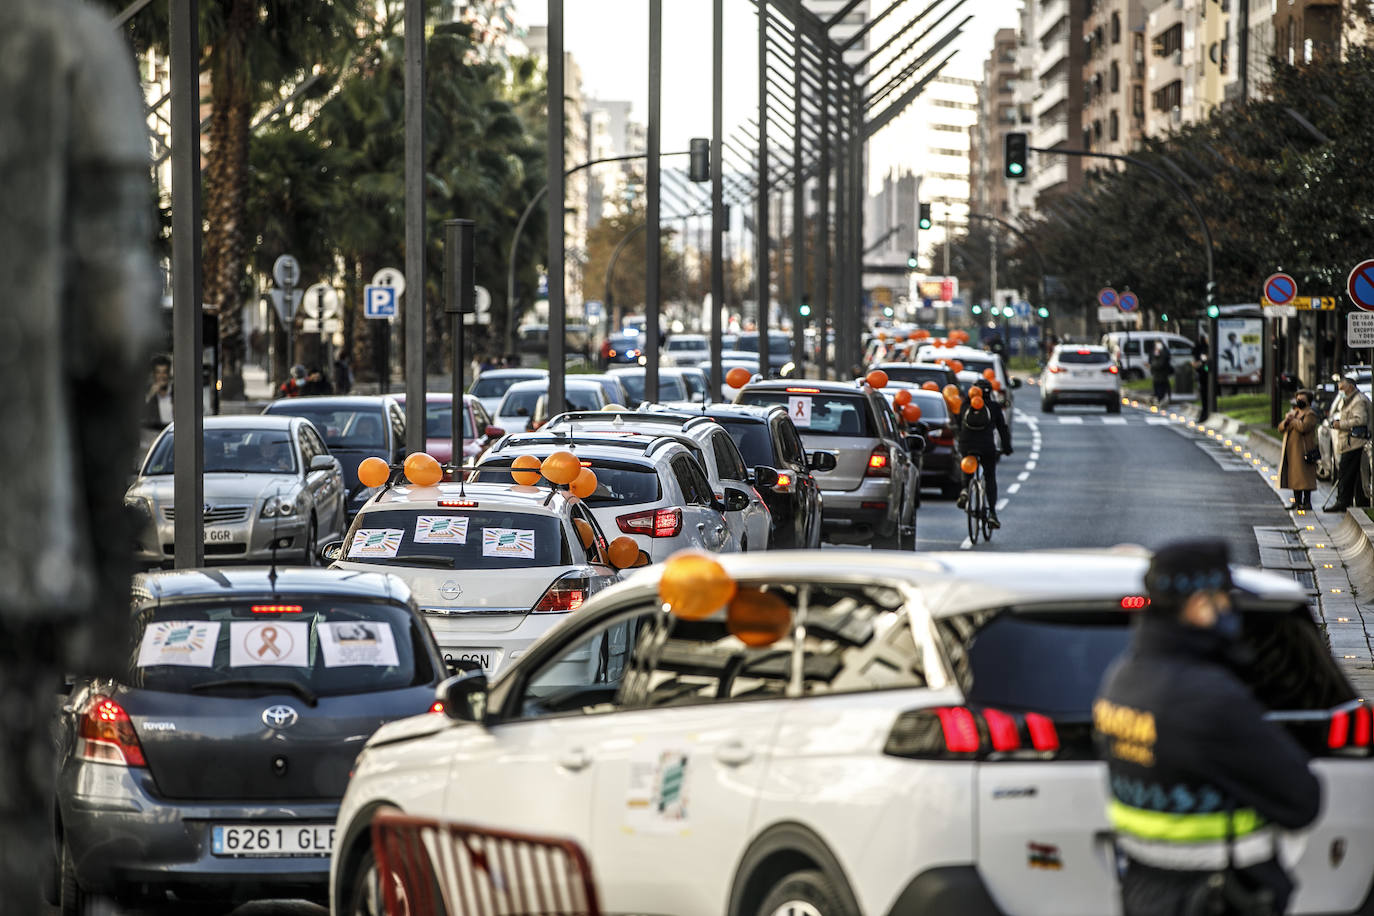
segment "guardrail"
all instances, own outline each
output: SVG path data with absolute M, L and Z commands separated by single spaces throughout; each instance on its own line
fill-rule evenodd
M 385 910 L 388 916 L 597 916 L 601 913 L 588 857 L 574 841 L 396 814 L 378 814 L 372 821 L 372 837 Z

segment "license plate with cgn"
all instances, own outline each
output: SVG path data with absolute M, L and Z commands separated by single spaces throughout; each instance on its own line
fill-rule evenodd
M 212 830 L 212 853 L 217 856 L 236 857 L 266 856 L 289 857 L 314 856 L 328 856 L 332 848 L 335 828 L 331 825 L 316 824 L 312 825 L 213 825 Z

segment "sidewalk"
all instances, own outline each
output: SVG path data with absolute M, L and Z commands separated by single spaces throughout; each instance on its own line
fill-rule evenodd
M 1321 481 L 1313 496 L 1314 511 L 1288 510 L 1292 528 L 1256 529 L 1263 567 L 1277 573 L 1291 576 L 1306 587 L 1332 654 L 1359 696 L 1374 697 L 1374 523 L 1363 508 L 1353 508 L 1343 513 L 1320 512 L 1330 493 L 1331 485 Z M 1204 425 L 1196 422 L 1198 410 L 1194 404 L 1157 407 L 1144 398 L 1130 398 L 1130 406 L 1167 417 L 1230 448 L 1250 462 L 1286 507 L 1290 494 L 1278 488 L 1278 466 L 1282 443 L 1229 417 L 1213 414 Z

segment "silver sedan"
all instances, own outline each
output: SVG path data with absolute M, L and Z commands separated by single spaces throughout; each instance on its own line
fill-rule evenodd
M 340 466 L 310 421 L 290 416 L 223 416 L 204 419 L 204 540 L 206 562 L 268 562 L 273 559 L 318 564 L 317 545 L 342 538 L 346 530 L 345 489 Z M 147 567 L 170 564 L 174 551 L 174 426 L 168 426 L 151 446 L 138 475 L 126 494 L 126 504 L 143 518 L 136 547 L 136 560 Z

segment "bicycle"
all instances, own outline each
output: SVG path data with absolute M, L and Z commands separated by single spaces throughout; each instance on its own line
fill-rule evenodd
M 990 541 L 993 529 L 988 516 L 989 510 L 984 473 L 980 462 L 967 483 L 966 513 L 969 541 L 976 546 L 980 539 L 986 542 Z

